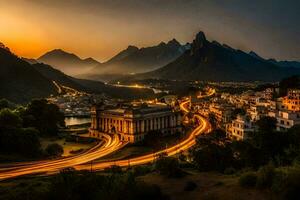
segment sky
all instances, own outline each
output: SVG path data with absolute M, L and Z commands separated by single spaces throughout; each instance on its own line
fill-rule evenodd
M 253 51 L 266 58 L 275 58 L 279 60 L 300 60 L 300 0 L 294 0 L 164 0 L 46 0 L 0 0 L 0 41 L 21 57 L 36 58 L 48 51 L 59 48 L 76 54 L 83 58 L 92 57 L 100 61 L 105 61 L 131 44 L 140 47 L 153 46 L 163 41 L 168 41 L 175 38 L 182 43 L 191 42 L 198 31 L 204 31 L 208 39 L 217 41 L 245 51 Z

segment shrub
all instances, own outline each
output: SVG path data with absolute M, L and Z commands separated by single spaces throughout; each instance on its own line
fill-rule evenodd
M 224 171 L 224 174 L 228 175 L 232 175 L 232 174 L 236 173 L 236 172 L 235 168 L 231 167 L 228 167 L 230 168 L 226 168 Z
M 180 169 L 178 160 L 174 158 L 168 157 L 159 157 L 155 163 L 155 171 L 156 169 L 159 173 L 168 177 L 177 178 L 182 177 L 184 174 L 182 170 Z
M 275 175 L 275 169 L 273 165 L 272 164 L 268 164 L 268 165 L 261 167 L 258 172 L 257 177 L 257 181 L 256 186 L 260 188 L 272 187 L 273 179 Z
M 134 176 L 141 176 L 146 174 L 150 172 L 151 172 L 151 168 L 148 166 L 137 166 L 133 168 L 133 172 Z
M 197 188 L 197 184 L 196 183 L 192 181 L 188 181 L 188 183 L 187 181 L 184 187 L 184 191 L 192 191 L 196 189 Z
M 105 172 L 116 174 L 119 174 L 123 172 L 121 167 L 117 165 L 113 165 L 109 167 L 104 169 Z
M 247 172 L 249 173 L 246 173 L 240 176 L 242 177 L 239 178 L 239 182 L 240 186 L 245 187 L 254 187 L 256 184 L 257 178 L 256 174 L 252 172 Z
M 56 143 L 52 143 L 54 144 L 49 144 L 46 148 L 45 150 L 48 156 L 55 157 L 61 156 L 64 152 L 63 147 L 60 145 Z
M 300 193 L 299 195 L 300 185 L 300 181 L 299 183 L 300 177 L 300 169 L 298 168 L 288 168 L 286 169 L 281 169 L 277 171 L 276 172 L 274 178 L 273 177 L 272 188 L 271 186 L 272 191 L 277 193 L 281 195 L 282 199 L 300 199 Z

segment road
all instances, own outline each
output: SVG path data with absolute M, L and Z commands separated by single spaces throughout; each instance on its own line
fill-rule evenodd
M 73 156 L 50 161 L 49 160 L 45 161 L 37 161 L 15 164 L 12 166 L 0 165 L 0 180 L 11 178 L 23 175 L 31 174 L 46 173 L 51 173 L 56 172 L 62 169 L 76 165 L 78 165 L 89 162 L 107 155 L 123 147 L 128 143 L 120 141 L 117 135 L 112 136 L 104 135 L 104 144 L 100 145 L 100 144 L 81 154 Z
M 88 170 L 91 168 L 91 164 L 89 162 L 109 154 L 121 148 L 127 144 L 126 142 L 121 142 L 117 135 L 112 136 L 104 135 L 104 144 L 101 146 L 100 144 L 89 150 L 81 154 L 65 158 L 55 160 L 51 161 L 40 161 L 28 162 L 19 164 L 15 164 L 11 166 L 0 165 L 0 180 L 11 178 L 23 175 L 43 173 L 51 174 L 59 171 L 64 168 L 73 167 L 78 170 Z M 157 157 L 159 155 L 163 153 L 168 156 L 172 156 L 180 152 L 187 150 L 193 146 L 196 142 L 196 137 L 201 134 L 206 133 L 210 128 L 208 121 L 199 114 L 194 114 L 194 117 L 198 119 L 199 124 L 191 133 L 188 138 L 173 146 L 163 150 L 153 153 L 129 159 L 113 161 L 105 161 L 92 164 L 93 170 L 102 170 L 113 165 L 117 165 L 122 167 L 129 166 L 139 165 L 149 163 L 154 161 Z M 184 112 L 189 112 L 188 107 L 191 100 L 184 100 L 180 105 L 181 110 Z M 215 90 L 211 89 L 209 93 L 197 98 L 202 98 L 214 95 Z
M 92 167 L 93 167 L 93 170 L 102 170 L 113 165 L 117 165 L 122 167 L 140 165 L 152 162 L 156 159 L 158 155 L 162 154 L 162 153 L 167 155 L 168 156 L 172 156 L 180 152 L 187 150 L 196 144 L 196 137 L 200 135 L 201 134 L 206 133 L 209 129 L 209 124 L 206 119 L 201 116 L 195 113 L 195 117 L 198 118 L 199 122 L 199 126 L 195 128 L 189 136 L 188 138 L 172 147 L 153 153 L 142 156 L 137 157 L 135 158 L 122 160 L 106 162 L 94 163 Z M 86 165 L 75 166 L 75 169 L 80 170 L 84 170 L 90 169 L 90 165 Z M 190 102 L 186 101 L 181 104 L 181 106 L 185 109 L 183 110 L 187 110 L 186 105 Z
M 158 155 L 162 154 L 166 154 L 168 156 L 172 156 L 180 152 L 187 150 L 196 144 L 196 137 L 202 134 L 207 133 L 210 129 L 210 124 L 205 118 L 198 114 L 195 114 L 194 117 L 198 119 L 199 124 L 191 133 L 188 138 L 172 147 L 157 152 L 134 158 L 115 161 L 95 163 L 92 165 L 93 170 L 102 170 L 113 165 L 117 165 L 122 167 L 140 165 L 152 162 L 156 159 Z M 180 105 L 180 109 L 184 112 L 188 113 L 189 112 L 189 108 L 190 99 L 183 101 Z M 216 90 L 211 88 L 207 94 L 200 96 L 197 97 L 199 98 L 203 98 L 210 97 L 214 95 L 216 91 L 214 91 Z M 88 165 L 84 164 L 84 165 L 75 166 L 75 169 L 80 170 L 85 170 L 90 169 L 90 165 Z

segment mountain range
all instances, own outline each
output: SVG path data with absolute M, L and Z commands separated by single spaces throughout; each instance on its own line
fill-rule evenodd
M 90 72 L 79 77 L 81 77 L 99 80 L 103 80 L 106 78 L 114 77 L 121 74 L 132 74 L 145 72 L 154 70 L 159 68 L 165 65 L 179 57 L 179 56 L 189 48 L 189 45 L 181 45 L 177 40 L 173 39 L 166 43 L 162 42 L 155 46 L 140 48 L 130 45 L 127 49 L 123 50 L 106 62 L 99 64 L 90 70 Z
M 163 67 L 153 71 L 136 75 L 132 77 L 137 79 L 154 78 L 166 79 L 185 80 L 195 80 L 218 81 L 254 81 L 258 80 L 263 81 L 277 81 L 284 77 L 296 74 L 300 74 L 300 69 L 288 66 L 282 67 L 280 63 L 275 63 L 269 60 L 266 60 L 253 52 L 247 53 L 223 44 L 223 45 L 215 41 L 211 42 L 207 40 L 205 35 L 203 32 L 199 32 L 193 41 L 190 49 L 186 51 L 176 59 Z
M 153 94 L 152 90 L 148 89 L 143 90 L 131 88 L 123 88 L 111 86 L 98 81 L 79 79 L 65 74 L 61 71 L 52 67 L 52 66 L 29 59 L 32 64 L 23 59 L 14 54 L 0 42 L 0 99 L 5 98 L 16 103 L 26 103 L 35 98 L 44 98 L 58 94 L 58 89 L 54 83 L 55 82 L 60 85 L 69 87 L 81 91 L 92 93 L 105 94 L 112 97 L 130 99 L 148 97 Z
M 85 73 L 91 69 L 95 66 L 100 64 L 99 62 L 94 59 L 90 57 L 91 58 L 82 59 L 76 55 L 72 53 L 69 53 L 61 49 L 55 49 L 51 51 L 50 51 L 39 57 L 36 61 L 38 62 L 47 64 L 52 66 L 55 68 L 60 70 L 69 75 L 76 75 L 80 74 Z M 31 63 L 35 61 L 27 59 L 27 61 L 31 62 Z

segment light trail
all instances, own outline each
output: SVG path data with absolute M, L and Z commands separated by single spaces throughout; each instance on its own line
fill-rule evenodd
M 156 159 L 157 156 L 161 154 L 165 154 L 168 156 L 172 156 L 180 152 L 187 150 L 196 144 L 196 137 L 209 131 L 210 129 L 210 124 L 205 118 L 198 114 L 195 114 L 194 117 L 196 117 L 199 121 L 200 122 L 199 126 L 194 129 L 187 139 L 169 148 L 150 154 L 145 155 L 130 159 L 125 159 L 121 160 L 104 162 L 96 163 L 93 164 L 93 170 L 102 170 L 109 167 L 113 165 L 117 165 L 121 167 L 140 165 L 152 162 Z M 187 107 L 187 104 L 189 104 L 190 100 L 186 100 L 180 104 L 180 109 L 184 112 L 188 113 L 189 111 Z M 204 98 L 209 97 L 215 94 L 215 89 L 210 89 L 208 94 L 200 96 L 197 97 L 199 98 Z M 89 165 L 84 164 L 84 165 L 75 166 L 75 169 L 80 170 L 85 170 L 89 169 Z
M 48 173 L 57 172 L 62 169 L 89 162 L 107 155 L 125 146 L 128 142 L 121 142 L 118 136 L 114 135 L 112 139 L 110 135 L 104 135 L 105 141 L 106 141 L 104 145 L 100 147 L 99 145 L 81 154 L 51 161 L 36 161 L 32 163 L 28 162 L 23 165 L 21 164 L 16 166 L 1 168 L 0 171 L 0 180 L 11 178 L 23 175 L 31 174 L 44 173 Z
M 55 173 L 59 171 L 64 168 L 73 167 L 78 170 L 86 170 L 90 169 L 91 165 L 85 163 L 88 163 L 94 160 L 109 154 L 121 148 L 127 144 L 126 142 L 121 142 L 118 136 L 114 135 L 112 139 L 110 135 L 104 135 L 104 139 L 105 143 L 102 147 L 98 147 L 98 145 L 90 150 L 78 155 L 52 161 L 44 161 L 28 162 L 23 164 L 15 165 L 11 167 L 0 167 L 0 180 L 2 180 L 19 176 L 24 175 L 42 173 L 50 174 Z M 196 144 L 196 137 L 208 131 L 210 126 L 208 121 L 197 113 L 193 116 L 199 120 L 199 126 L 194 129 L 191 133 L 188 138 L 181 142 L 169 148 L 153 153 L 137 157 L 130 159 L 126 159 L 114 161 L 106 161 L 92 164 L 93 170 L 102 170 L 113 165 L 117 165 L 122 167 L 140 165 L 152 162 L 156 159 L 157 156 L 163 153 L 167 154 L 167 156 L 172 156 L 178 153 L 186 150 L 190 148 Z M 190 100 L 186 100 L 180 104 L 180 107 L 183 112 L 189 112 L 189 111 L 186 105 L 188 104 Z M 209 94 L 204 95 L 197 98 L 203 98 L 211 96 L 215 93 L 215 89 L 211 89 Z

